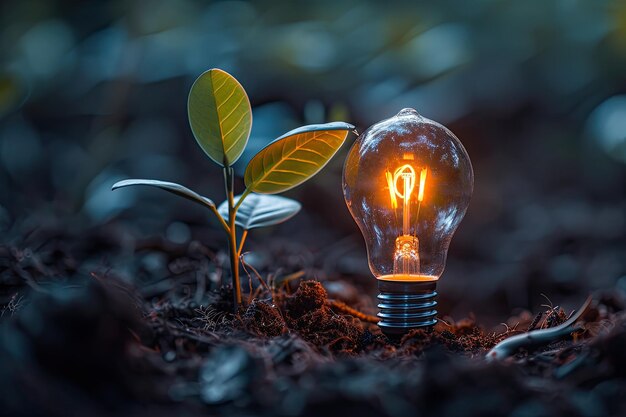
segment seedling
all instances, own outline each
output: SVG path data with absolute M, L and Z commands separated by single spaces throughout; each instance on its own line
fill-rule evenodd
M 235 196 L 233 164 L 239 159 L 247 145 L 252 125 L 252 112 L 248 97 L 244 89 L 234 77 L 219 69 L 211 69 L 200 75 L 191 88 L 188 100 L 188 118 L 195 139 L 211 160 L 223 167 L 226 200 L 218 206 L 211 200 L 179 184 L 155 180 L 129 179 L 115 183 L 111 189 L 137 185 L 153 186 L 178 195 L 207 207 L 217 218 L 228 237 L 231 272 L 235 309 L 242 303 L 239 273 L 239 260 L 249 229 L 271 226 L 285 221 L 294 216 L 302 207 L 298 202 L 287 198 L 273 195 L 288 190 L 301 184 L 319 172 L 337 152 L 354 126 L 341 122 L 304 126 L 290 131 L 273 141 L 254 156 L 247 165 L 244 177 L 245 189 L 242 194 Z M 238 238 L 237 227 L 241 230 Z

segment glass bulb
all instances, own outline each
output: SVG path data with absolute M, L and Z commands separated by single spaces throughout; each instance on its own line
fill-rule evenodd
M 420 115 L 413 109 L 403 109 L 395 116 L 373 125 L 358 138 L 349 152 L 343 171 L 343 190 L 347 205 L 365 239 L 370 270 L 379 281 L 412 283 L 417 282 L 436 282 L 444 271 L 448 249 L 453 235 L 467 209 L 473 189 L 473 170 L 468 154 L 457 137 L 445 127 Z M 403 285 L 410 294 L 410 287 L 419 293 L 421 286 Z

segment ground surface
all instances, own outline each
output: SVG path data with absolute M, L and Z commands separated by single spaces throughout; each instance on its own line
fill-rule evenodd
M 24 225 L 12 229 L 0 249 L 1 293 L 0 383 L 3 415 L 261 415 L 318 416 L 322 415 L 553 416 L 623 415 L 626 390 L 626 320 L 624 294 L 618 289 L 597 292 L 582 329 L 556 342 L 533 350 L 523 349 L 502 362 L 485 362 L 485 354 L 499 341 L 531 329 L 550 328 L 564 322 L 571 312 L 554 306 L 499 319 L 508 325 L 486 330 L 472 318 L 457 320 L 443 316 L 433 332 L 415 331 L 395 345 L 382 336 L 372 321 L 371 289 L 360 288 L 351 277 L 315 280 L 304 271 L 289 271 L 289 254 L 274 252 L 275 260 L 285 265 L 284 272 L 257 271 L 250 263 L 244 272 L 246 306 L 234 315 L 229 289 L 219 286 L 225 256 L 216 248 L 196 242 L 176 244 L 160 238 L 138 240 L 121 252 L 124 242 L 115 223 L 76 234 L 52 224 L 25 232 Z M 125 277 L 129 272 L 136 278 L 131 285 Z M 168 274 L 155 273 L 163 267 Z

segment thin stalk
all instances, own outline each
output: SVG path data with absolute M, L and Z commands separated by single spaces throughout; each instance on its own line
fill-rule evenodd
M 240 238 L 239 249 L 238 247 L 237 255 L 239 259 L 241 256 L 243 247 L 248 233 L 248 229 L 244 229 Z
M 215 214 L 219 221 L 222 226 L 226 232 L 226 233 L 230 234 L 230 228 L 229 226 L 222 217 L 215 206 L 211 206 L 213 207 L 210 207 L 211 211 Z
M 251 191 L 247 188 L 246 188 L 242 194 L 234 208 L 236 213 L 239 208 L 243 202 L 245 198 L 249 195 Z
M 234 301 L 234 308 L 236 314 L 242 301 L 239 273 L 238 250 L 237 243 L 235 218 L 236 214 L 236 210 L 234 202 L 234 170 L 230 167 L 224 167 L 224 171 L 225 187 L 227 196 L 229 213 L 228 229 L 229 250 L 233 291 Z

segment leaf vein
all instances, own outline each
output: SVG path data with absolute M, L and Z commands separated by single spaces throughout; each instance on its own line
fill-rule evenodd
M 264 183 L 266 183 L 278 185 L 291 185 L 291 183 L 287 183 L 283 182 L 268 180 L 264 180 Z
M 228 79 L 226 78 L 224 78 L 224 80 L 220 86 L 214 89 L 213 94 L 215 94 L 222 88 L 227 84 Z
M 242 129 L 238 136 L 235 138 L 224 152 L 227 153 L 237 144 L 239 140 L 246 132 L 244 129 Z
M 295 171 L 294 170 L 280 169 L 277 168 L 277 169 L 272 170 L 272 172 L 277 173 L 286 173 L 298 175 L 302 176 L 307 177 L 308 175 L 301 172 Z
M 244 112 L 236 123 L 225 133 L 223 135 L 224 138 L 228 136 L 233 130 L 237 128 L 239 124 L 243 119 L 246 115 L 246 113 Z
M 237 88 L 235 85 L 229 96 L 222 100 L 220 104 L 217 107 L 218 112 L 220 108 L 225 104 L 227 104 L 231 97 L 236 93 L 237 89 Z
M 293 157 L 289 157 L 285 159 L 287 160 L 291 160 L 299 162 L 301 162 L 313 165 L 317 167 L 319 166 L 319 165 L 312 161 L 298 158 Z
M 315 150 L 309 148 L 305 148 L 303 147 L 299 149 L 299 151 L 303 151 L 312 153 L 317 155 L 323 158 L 327 157 L 323 154 Z

